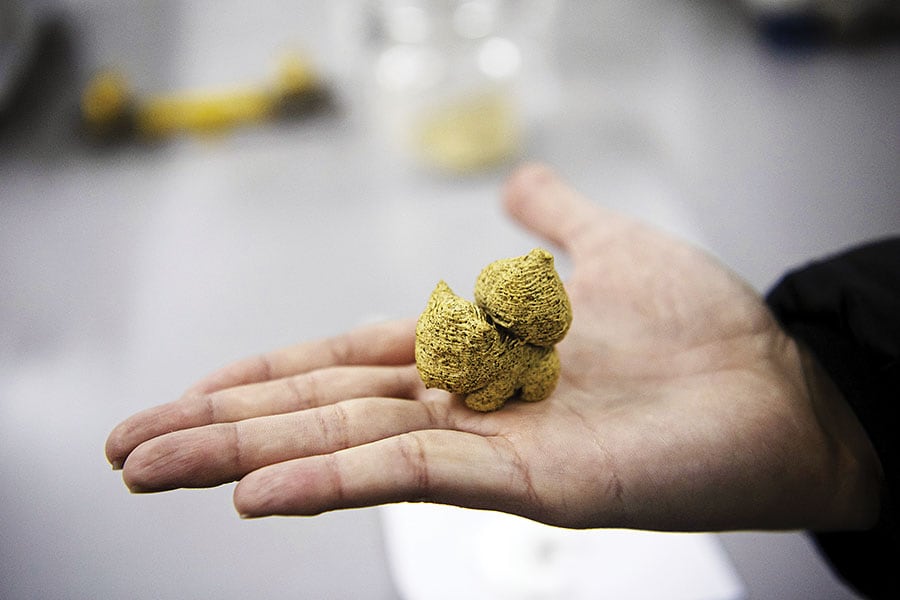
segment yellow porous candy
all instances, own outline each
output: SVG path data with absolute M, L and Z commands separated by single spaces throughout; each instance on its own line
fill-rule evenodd
M 493 321 L 516 337 L 534 345 L 547 347 L 552 346 L 562 340 L 571 325 L 572 315 L 571 306 L 563 285 L 555 270 L 553 257 L 547 250 L 535 249 L 525 256 L 495 261 L 482 270 L 477 280 L 475 288 L 475 301 L 490 317 Z
M 438 283 L 417 323 L 415 354 L 418 371 L 425 385 L 464 395 L 466 404 L 472 409 L 485 412 L 499 409 L 510 398 L 517 396 L 526 401 L 541 401 L 551 394 L 559 378 L 560 364 L 554 345 L 564 337 L 572 321 L 571 305 L 562 283 L 554 268 L 552 255 L 544 249 L 536 249 L 524 256 L 496 261 L 485 268 L 477 279 L 474 303 L 457 296 L 444 281 Z

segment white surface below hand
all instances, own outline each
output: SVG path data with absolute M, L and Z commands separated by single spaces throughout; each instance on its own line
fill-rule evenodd
M 405 600 L 484 599 L 548 600 L 561 599 L 572 600 L 610 598 L 620 599 L 725 600 L 745 598 L 746 592 L 727 556 L 713 535 L 646 532 L 627 530 L 571 530 L 552 527 L 512 515 L 431 504 L 396 504 L 383 507 L 382 512 L 389 561 L 398 591 Z

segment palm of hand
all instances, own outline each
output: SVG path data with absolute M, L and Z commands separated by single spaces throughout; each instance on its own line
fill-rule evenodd
M 518 498 L 502 509 L 565 526 L 612 525 L 667 529 L 723 528 L 763 517 L 765 504 L 784 501 L 785 490 L 774 490 L 757 505 L 737 510 L 749 494 L 754 496 L 769 463 L 759 458 L 770 451 L 783 460 L 782 429 L 790 424 L 781 420 L 794 407 L 781 403 L 799 394 L 791 375 L 772 368 L 790 346 L 755 292 L 702 252 L 632 221 L 583 204 L 574 207 L 558 201 L 575 193 L 552 181 L 556 211 L 566 211 L 570 220 L 554 215 L 544 233 L 564 245 L 572 257 L 574 271 L 567 284 L 575 317 L 569 336 L 559 345 L 563 376 L 551 400 L 496 414 L 490 432 L 508 443 L 512 466 L 521 472 Z M 511 192 L 512 210 L 517 211 L 515 191 Z M 534 223 L 528 212 L 520 217 Z
M 757 295 L 738 279 L 700 251 L 616 215 L 597 215 L 566 239 L 575 270 L 567 284 L 575 317 L 570 335 L 558 347 L 564 371 L 551 403 L 520 407 L 534 413 L 522 418 L 512 413 L 498 415 L 498 421 L 510 420 L 507 437 L 517 442 L 518 463 L 532 467 L 527 478 L 545 499 L 529 504 L 540 508 L 529 516 L 568 526 L 612 525 L 667 529 L 726 528 L 751 516 L 735 510 L 736 499 L 754 492 L 761 468 L 740 456 L 745 451 L 756 461 L 778 440 L 783 399 L 793 382 L 773 376 L 772 367 L 787 343 Z
M 238 364 L 201 382 L 180 401 L 142 413 L 123 423 L 110 436 L 106 452 L 114 464 L 125 462 L 125 480 L 135 492 L 212 485 L 242 478 L 234 496 L 242 515 L 311 514 L 337 508 L 419 499 L 502 510 L 565 526 L 620 526 L 669 529 L 707 529 L 752 524 L 771 526 L 772 505 L 789 524 L 808 502 L 790 487 L 758 485 L 773 470 L 794 468 L 789 440 L 818 435 L 792 414 L 805 410 L 802 378 L 792 354 L 796 352 L 751 289 L 703 253 L 620 216 L 600 211 L 543 169 L 521 173 L 506 191 L 510 211 L 536 232 L 563 246 L 571 255 L 575 271 L 567 284 L 575 316 L 569 336 L 558 346 L 563 373 L 552 397 L 534 404 L 512 403 L 497 413 L 475 414 L 444 392 L 423 389 L 412 365 L 412 323 L 402 323 Z

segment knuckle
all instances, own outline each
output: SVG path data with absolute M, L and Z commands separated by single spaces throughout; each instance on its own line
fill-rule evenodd
M 396 437 L 399 448 L 398 448 L 401 459 L 402 476 L 420 496 L 428 496 L 431 490 L 432 483 L 429 471 L 428 457 L 424 441 L 418 431 Z

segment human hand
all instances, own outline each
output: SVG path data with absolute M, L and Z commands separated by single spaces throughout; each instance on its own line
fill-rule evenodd
M 414 320 L 386 323 L 237 362 L 203 379 L 176 401 L 135 415 L 114 429 L 106 443 L 107 456 L 132 491 L 147 492 L 184 487 L 205 487 L 238 480 L 233 502 L 242 516 L 309 515 L 335 509 L 404 501 L 429 501 L 505 511 L 553 524 L 572 527 L 624 527 L 671 530 L 715 530 L 735 528 L 840 528 L 869 526 L 877 513 L 877 460 L 860 426 L 817 364 L 779 328 L 757 294 L 703 251 L 589 202 L 545 168 L 531 165 L 514 174 L 505 191 L 505 206 L 515 219 L 569 253 L 574 270 L 566 285 L 575 317 L 567 338 L 557 346 L 563 371 L 555 392 L 545 402 L 512 402 L 496 413 L 476 414 L 443 390 L 425 390 L 414 367 Z

